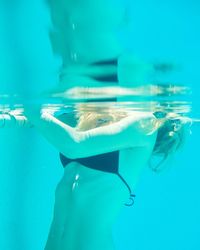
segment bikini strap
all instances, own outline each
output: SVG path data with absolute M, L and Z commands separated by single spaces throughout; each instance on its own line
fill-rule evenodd
M 132 192 L 130 187 L 123 177 L 118 173 L 117 174 L 119 177 L 121 179 L 128 189 L 130 194 L 129 201 L 130 199 L 130 203 L 125 203 L 126 206 L 132 206 L 134 203 L 134 197 L 135 197 L 137 196 L 133 193 Z

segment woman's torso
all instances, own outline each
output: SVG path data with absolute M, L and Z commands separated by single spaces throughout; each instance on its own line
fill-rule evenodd
M 106 154 L 101 156 L 102 167 L 100 166 L 96 167 L 94 163 L 98 160 L 99 156 L 95 156 L 91 157 L 90 161 L 81 162 L 74 160 L 69 163 L 69 165 L 74 162 L 80 165 L 84 165 L 86 168 L 93 169 L 93 172 L 98 171 L 102 172 L 102 174 L 120 174 L 131 188 L 131 190 L 134 190 L 141 173 L 144 168 L 147 164 L 149 159 L 151 156 L 152 152 L 156 139 L 156 133 L 152 133 L 151 135 L 146 136 L 146 140 L 145 144 L 148 146 L 129 148 L 118 151 L 118 155 L 115 152 Z M 67 114 L 63 114 L 57 118 L 71 126 L 76 126 L 76 120 L 73 113 L 69 113 Z M 113 166 L 113 162 L 119 165 L 117 166 Z M 103 157 L 105 157 L 105 165 L 104 161 Z M 119 157 L 119 160 L 114 158 Z M 108 161 L 110 161 L 110 166 L 108 162 Z

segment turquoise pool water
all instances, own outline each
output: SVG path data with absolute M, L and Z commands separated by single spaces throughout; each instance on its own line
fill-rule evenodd
M 192 128 L 192 134 L 188 138 L 184 148 L 172 161 L 170 170 L 160 175 L 155 175 L 147 167 L 142 176 L 136 192 L 137 196 L 134 207 L 124 209 L 114 229 L 113 234 L 117 250 L 142 250 L 146 249 L 163 250 L 194 250 L 199 249 L 200 218 L 199 183 L 200 174 L 199 151 L 199 125 L 195 123 Z M 11 250 L 43 250 L 52 218 L 54 189 L 63 172 L 59 159 L 57 151 L 33 129 L 5 129 L 0 131 L 0 184 L 0 249 Z M 199 15 L 200 3 L 194 0 L 190 1 L 171 0 L 166 3 L 156 0 L 151 1 L 141 0 L 136 2 L 130 11 L 132 15 L 132 39 L 125 42 L 133 49 L 136 55 L 147 61 L 169 61 L 180 65 L 180 69 L 164 77 L 165 81 L 175 81 L 191 87 L 193 91 L 192 100 L 192 117 L 200 117 L 199 106 L 200 92 L 199 88 L 200 75 L 199 70 L 200 46 L 200 38 L 199 31 L 200 19 Z M 48 11 L 42 1 L 7 1 L 0 2 L 0 93 L 9 95 L 17 93 L 21 95 L 36 94 L 48 88 L 53 87 L 58 80 L 57 75 L 60 59 L 53 56 L 48 36 L 48 26 L 50 22 Z M 163 76 L 158 74 L 157 80 L 163 80 Z

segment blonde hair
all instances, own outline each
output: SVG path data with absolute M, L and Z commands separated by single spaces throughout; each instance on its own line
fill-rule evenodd
M 85 104 L 78 104 L 77 107 L 77 116 L 78 122 L 76 128 L 76 129 L 80 131 L 84 131 L 98 127 L 108 125 L 112 123 L 116 122 L 120 120 L 128 115 L 128 113 L 121 109 L 112 107 L 102 106 L 104 105 L 98 106 L 96 105 L 98 104 L 83 103 Z
M 185 133 L 187 123 L 191 124 L 191 119 L 177 114 L 172 112 L 154 112 L 155 120 L 147 121 L 147 123 L 145 119 L 140 122 L 141 128 L 147 130 L 150 125 L 150 132 L 157 130 L 157 138 L 153 149 L 152 156 L 149 161 L 149 167 L 155 172 L 159 172 L 165 168 L 164 163 L 167 159 L 175 153 L 184 144 L 185 138 Z M 85 131 L 94 128 L 107 125 L 118 121 L 134 112 L 127 111 L 123 108 L 103 106 L 98 106 L 86 103 L 77 105 L 77 113 L 78 123 L 76 129 L 80 131 Z M 161 161 L 156 164 L 152 164 L 151 158 L 155 156 L 161 156 Z
M 130 110 L 130 109 L 122 107 L 112 106 L 113 107 L 101 105 L 97 107 L 97 104 L 91 104 L 85 103 L 83 104 L 78 104 L 77 107 L 76 117 L 78 121 L 77 124 L 76 129 L 80 131 L 84 131 L 95 128 L 108 125 L 119 121 L 122 119 L 131 115 L 136 115 L 137 112 L 140 117 L 141 114 L 141 118 L 138 123 L 138 129 L 141 129 L 145 134 L 149 135 L 155 131 L 161 126 L 163 122 L 160 120 L 155 119 L 157 118 L 148 115 L 153 113 L 151 112 L 146 112 Z
M 159 120 L 161 120 L 161 124 L 158 130 L 156 142 L 153 150 L 152 157 L 156 156 L 161 157 L 161 160 L 156 164 L 152 164 L 152 158 L 150 159 L 149 164 L 150 168 L 155 172 L 160 172 L 166 167 L 164 164 L 168 158 L 169 159 L 172 156 L 184 145 L 187 127 L 192 124 L 192 120 L 190 118 L 171 112 L 155 112 L 154 115 Z

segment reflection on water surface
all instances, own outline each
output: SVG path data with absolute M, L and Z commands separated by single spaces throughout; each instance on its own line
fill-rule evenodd
M 51 113 L 59 112 L 64 113 L 77 112 L 77 107 L 81 107 L 82 111 L 91 112 L 98 109 L 98 112 L 106 113 L 106 110 L 110 107 L 121 110 L 128 111 L 137 111 L 154 112 L 158 111 L 173 112 L 183 115 L 189 115 L 192 109 L 191 96 L 192 92 L 190 88 L 184 85 L 162 84 L 148 84 L 150 85 L 140 86 L 134 88 L 112 87 L 114 86 L 100 87 L 75 87 L 59 92 L 54 91 L 45 92 L 39 97 L 32 98 L 31 103 L 36 103 L 42 106 L 43 111 L 47 111 Z M 23 103 L 28 102 L 25 97 L 14 95 L 11 96 L 7 95 L 0 95 L 0 114 L 9 113 L 13 115 L 23 115 Z

